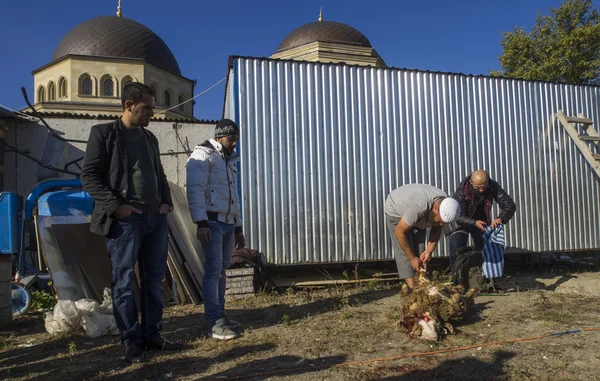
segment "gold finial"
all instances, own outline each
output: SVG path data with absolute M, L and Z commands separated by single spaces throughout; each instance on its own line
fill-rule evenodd
M 322 8 L 321 6 L 320 11 L 319 17 L 318 21 L 321 22 L 323 21 L 322 12 Z
M 121 0 L 118 0 L 118 6 L 116 15 L 119 17 L 122 17 L 121 6 Z

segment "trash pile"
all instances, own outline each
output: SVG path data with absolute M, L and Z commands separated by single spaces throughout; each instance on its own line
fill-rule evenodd
M 454 333 L 453 324 L 460 322 L 471 310 L 476 290 L 471 288 L 466 294 L 463 286 L 455 286 L 451 283 L 434 282 L 426 278 L 423 269 L 415 275 L 415 285 L 412 290 L 404 283 L 401 290 L 402 299 L 402 318 L 400 325 L 405 328 L 408 335 L 415 337 L 419 337 L 430 340 L 439 340 L 442 334 Z
M 73 332 L 79 329 L 80 327 L 84 329 L 88 337 L 94 338 L 105 335 L 115 335 L 119 333 L 112 311 L 112 302 L 109 290 L 105 288 L 104 295 L 104 300 L 101 305 L 97 301 L 90 299 L 82 299 L 77 301 L 65 300 L 59 300 L 55 306 L 52 312 L 47 312 L 44 318 L 46 331 L 54 336 L 62 333 Z

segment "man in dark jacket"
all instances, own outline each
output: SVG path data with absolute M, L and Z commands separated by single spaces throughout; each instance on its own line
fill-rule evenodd
M 162 328 L 163 298 L 162 282 L 166 271 L 168 233 L 167 216 L 173 209 L 169 187 L 160 160 L 157 138 L 145 128 L 153 115 L 154 95 L 150 87 L 140 83 L 132 83 L 123 88 L 121 101 L 124 109 L 122 117 L 113 122 L 92 127 L 86 150 L 81 179 L 85 191 L 89 193 L 95 202 L 91 220 L 91 232 L 105 236 L 112 269 L 112 289 L 113 311 L 125 348 L 125 359 L 130 362 L 139 362 L 144 349 L 180 349 L 183 345 L 166 341 L 159 333 Z M 138 319 L 138 312 L 134 298 L 135 266 L 138 261 L 141 281 L 140 299 L 141 325 Z
M 449 235 L 449 245 L 450 251 L 451 267 L 458 249 L 467 246 L 468 237 L 471 235 L 473 242 L 477 249 L 483 249 L 483 236 L 486 226 L 491 225 L 493 230 L 499 225 L 508 223 L 513 216 L 516 210 L 516 206 L 513 200 L 502 188 L 497 182 L 491 179 L 486 171 L 482 170 L 475 171 L 460 184 L 453 196 L 459 203 L 461 210 L 461 216 L 457 219 L 458 229 Z M 495 201 L 499 204 L 500 212 L 497 217 L 492 218 L 491 213 L 492 203 Z

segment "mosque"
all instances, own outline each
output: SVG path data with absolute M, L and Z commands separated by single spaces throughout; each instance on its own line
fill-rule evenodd
M 122 114 L 120 97 L 122 88 L 134 80 L 151 86 L 155 94 L 155 117 L 149 127 L 160 139 L 164 166 L 168 178 L 180 185 L 185 185 L 185 154 L 211 134 L 216 121 L 206 120 L 194 114 L 194 96 L 198 91 L 195 80 L 188 77 L 182 71 L 174 54 L 162 38 L 146 26 L 126 16 L 119 0 L 115 15 L 99 16 L 78 24 L 61 39 L 48 63 L 32 71 L 35 91 L 29 97 L 37 113 L 27 107 L 18 112 L 0 107 L 0 137 L 13 147 L 54 168 L 64 168 L 72 162 L 69 168 L 76 171 L 85 148 L 81 143 L 65 144 L 54 142 L 38 116 L 43 117 L 48 124 L 65 138 L 86 141 L 91 126 L 113 120 Z M 343 23 L 323 20 L 322 11 L 316 21 L 300 26 L 284 38 L 270 58 L 278 59 L 386 67 L 385 63 L 366 36 L 351 26 Z M 64 174 L 41 168 L 39 164 L 16 153 L 11 149 L 0 148 L 0 190 L 16 192 L 25 197 L 39 181 Z
M 164 119 L 194 120 L 193 102 L 185 102 L 193 97 L 196 81 L 185 76 L 181 71 L 176 58 L 166 43 L 149 28 L 134 20 L 123 16 L 120 2 L 115 16 L 101 16 L 86 21 L 76 26 L 64 36 L 56 48 L 49 63 L 33 71 L 35 95 L 34 106 L 41 114 L 58 113 L 67 116 L 88 115 L 92 116 L 103 115 L 117 116 L 121 114 L 120 93 L 122 88 L 130 82 L 137 81 L 150 85 L 155 92 L 156 110 Z M 368 38 L 352 26 L 338 22 L 323 20 L 322 11 L 317 21 L 302 25 L 285 37 L 271 58 L 340 63 L 386 67 L 385 63 L 373 47 Z

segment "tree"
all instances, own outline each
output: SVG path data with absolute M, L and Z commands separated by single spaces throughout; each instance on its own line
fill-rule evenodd
M 567 0 L 558 8 L 550 8 L 550 16 L 543 16 L 538 12 L 535 25 L 530 33 L 526 33 L 523 28 L 514 27 L 512 32 L 502 32 L 503 36 L 501 43 L 504 51 L 499 58 L 503 69 L 499 71 L 489 71 L 492 76 L 524 79 L 531 80 L 541 80 L 579 84 L 593 84 L 600 85 L 600 16 L 598 10 L 593 7 L 591 0 Z

